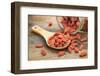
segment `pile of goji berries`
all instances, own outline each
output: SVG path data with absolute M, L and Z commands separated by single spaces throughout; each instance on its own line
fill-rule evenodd
M 65 36 L 62 32 L 56 32 L 53 36 L 48 39 L 48 44 L 53 47 L 62 47 L 66 45 L 67 45 L 67 43 L 69 39 L 66 37 Z

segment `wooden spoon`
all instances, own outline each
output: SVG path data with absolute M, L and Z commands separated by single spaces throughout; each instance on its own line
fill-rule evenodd
M 67 48 L 71 41 L 70 40 L 66 43 L 69 43 L 65 45 L 66 46 L 60 47 L 54 47 L 49 45 L 51 44 L 48 44 L 48 39 L 54 35 L 55 33 L 54 32 L 50 32 L 46 30 L 45 30 L 37 25 L 36 25 L 32 27 L 32 31 L 40 35 L 46 40 L 46 44 L 50 47 L 56 49 L 62 49 Z

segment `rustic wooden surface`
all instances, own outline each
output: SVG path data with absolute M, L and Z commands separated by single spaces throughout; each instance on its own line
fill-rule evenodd
M 47 60 L 62 59 L 81 59 L 79 58 L 83 59 L 89 57 L 87 56 L 83 57 L 79 57 L 79 56 L 78 52 L 77 54 L 73 52 L 73 53 L 70 54 L 67 50 L 68 49 L 65 49 L 66 51 L 65 55 L 60 57 L 57 56 L 57 54 L 58 50 L 52 49 L 48 47 L 47 46 L 45 42 L 44 38 L 37 34 L 32 32 L 31 28 L 33 27 L 31 26 L 38 25 L 43 28 L 49 31 L 53 31 L 53 32 L 58 30 L 61 29 L 57 24 L 57 22 L 55 16 L 35 16 L 29 15 L 28 18 L 28 60 Z M 40 54 L 41 48 L 35 48 L 36 43 L 37 44 L 40 43 L 44 44 L 44 48 L 46 49 L 47 55 L 45 56 L 43 56 Z M 51 27 L 48 27 L 48 23 L 50 22 L 54 23 L 53 24 Z M 86 50 L 87 48 L 87 44 L 85 48 Z M 87 36 L 86 34 L 85 36 Z

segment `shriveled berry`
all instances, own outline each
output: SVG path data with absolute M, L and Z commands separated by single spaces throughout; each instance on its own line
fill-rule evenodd
M 63 56 L 65 55 L 65 51 L 59 51 L 58 53 L 58 57 Z
M 83 57 L 87 55 L 87 51 L 84 49 L 80 51 L 79 54 L 80 57 Z
M 42 49 L 41 50 L 41 54 L 42 56 L 46 56 L 47 54 L 46 50 L 44 48 Z
M 76 46 L 74 49 L 75 54 L 76 53 L 80 52 L 79 51 L 79 50 Z
M 41 43 L 39 43 L 34 46 L 37 48 L 42 48 L 43 46 L 43 44 Z
M 68 52 L 71 53 L 72 53 L 73 49 L 70 47 L 68 47 Z

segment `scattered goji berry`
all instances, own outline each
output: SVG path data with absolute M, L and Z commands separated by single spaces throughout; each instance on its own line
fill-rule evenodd
M 68 47 L 68 52 L 71 53 L 72 53 L 73 49 L 70 47 Z
M 58 57 L 63 56 L 65 55 L 65 51 L 59 51 L 58 53 Z
M 84 49 L 80 51 L 79 54 L 80 57 L 83 57 L 87 55 L 87 51 Z
M 46 50 L 43 48 L 41 50 L 41 54 L 42 56 L 46 56 L 47 54 Z
M 81 51 L 84 47 L 84 45 L 82 43 L 79 48 Z
M 43 46 L 43 44 L 41 43 L 39 43 L 34 46 L 37 48 L 42 48 Z
M 86 41 L 87 39 L 87 37 L 85 37 L 80 40 L 81 41 Z
M 80 52 L 79 51 L 79 50 L 76 46 L 74 49 L 75 54 L 76 53 Z

